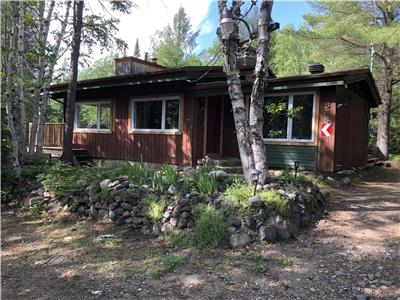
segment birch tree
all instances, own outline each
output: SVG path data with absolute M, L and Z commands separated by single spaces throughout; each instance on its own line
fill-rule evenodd
M 268 73 L 268 45 L 269 35 L 268 31 L 271 18 L 272 1 L 263 1 L 260 8 L 260 14 L 258 28 L 258 42 L 255 72 L 255 80 L 252 88 L 249 120 L 246 114 L 245 101 L 241 85 L 240 76 L 240 71 L 238 61 L 238 55 L 241 51 L 239 43 L 239 27 L 237 21 L 230 33 L 221 26 L 231 18 L 238 20 L 241 19 L 240 8 L 243 4 L 243 1 L 233 1 L 231 8 L 227 8 L 227 0 L 219 0 L 218 5 L 220 25 L 218 32 L 224 57 L 224 70 L 227 75 L 228 92 L 231 98 L 234 120 L 238 143 L 239 151 L 245 179 L 251 181 L 255 172 L 260 173 L 259 182 L 264 182 L 267 175 L 266 157 L 262 131 L 263 125 L 264 97 L 264 90 Z
M 73 159 L 72 147 L 73 133 L 75 110 L 76 95 L 76 91 L 78 71 L 78 64 L 80 52 L 82 28 L 83 26 L 83 15 L 84 1 L 78 0 L 74 0 L 73 9 L 73 34 L 71 50 L 71 56 L 70 63 L 71 67 L 70 72 L 70 80 L 68 85 L 67 94 L 66 112 L 65 116 L 66 120 L 65 124 L 63 144 L 63 151 L 62 158 L 64 161 L 72 163 Z
M 11 137 L 11 152 L 10 154 L 13 167 L 14 167 L 17 178 L 19 178 L 21 174 L 21 169 L 19 157 L 19 147 L 20 145 L 18 128 L 17 123 L 14 116 L 14 112 L 16 104 L 15 98 L 15 86 L 14 82 L 15 66 L 15 52 L 17 41 L 18 32 L 19 16 L 19 2 L 15 1 L 12 4 L 12 15 L 13 13 L 12 21 L 13 23 L 10 35 L 9 52 L 7 63 L 6 72 L 7 72 L 6 79 L 6 89 L 5 93 L 6 97 L 6 111 L 7 119 Z

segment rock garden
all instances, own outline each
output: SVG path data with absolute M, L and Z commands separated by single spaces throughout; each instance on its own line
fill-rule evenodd
M 206 246 L 225 246 L 235 248 L 241 248 L 254 241 L 264 241 L 270 243 L 290 240 L 298 235 L 299 230 L 312 224 L 316 219 L 324 206 L 324 198 L 317 185 L 301 176 L 296 177 L 288 170 L 278 177 L 270 177 L 268 183 L 262 186 L 246 183 L 238 176 L 231 176 L 222 171 L 214 170 L 205 166 L 195 169 L 186 167 L 178 171 L 167 165 L 156 171 L 151 170 L 142 164 L 121 164 L 102 167 L 90 166 L 76 167 L 57 162 L 39 170 L 29 171 L 27 175 L 31 178 L 24 191 L 23 205 L 37 214 L 61 210 L 68 211 L 95 221 L 108 220 L 119 226 L 123 226 L 140 231 L 144 235 L 156 237 L 164 236 L 166 243 L 187 247 Z

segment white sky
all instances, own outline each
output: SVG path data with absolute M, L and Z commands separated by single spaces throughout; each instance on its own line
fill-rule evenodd
M 216 30 L 210 21 L 206 20 L 209 6 L 212 0 L 132 0 L 138 6 L 132 9 L 130 16 L 115 12 L 111 12 L 112 15 L 120 19 L 118 37 L 123 39 L 128 45 L 127 55 L 132 55 L 136 39 L 138 38 L 142 57 L 145 51 L 151 53 L 151 37 L 156 31 L 164 28 L 168 23 L 172 23 L 174 15 L 176 14 L 180 6 L 184 8 L 191 21 L 193 31 L 200 30 L 200 35 L 206 34 Z M 86 1 L 86 6 L 94 12 L 99 11 L 102 15 L 104 12 L 97 0 Z M 95 50 L 92 56 L 94 60 L 99 58 L 106 53 L 101 54 L 99 50 Z M 202 45 L 202 48 L 207 47 L 210 45 Z

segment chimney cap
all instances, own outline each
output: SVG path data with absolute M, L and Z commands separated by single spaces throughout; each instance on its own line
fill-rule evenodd
M 308 67 L 310 73 L 313 74 L 323 73 L 325 70 L 325 68 L 323 64 L 319 63 L 314 63 L 316 64 L 310 64 Z

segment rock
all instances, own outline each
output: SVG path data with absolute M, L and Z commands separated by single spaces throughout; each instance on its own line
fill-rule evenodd
M 147 235 L 152 235 L 153 231 L 152 228 L 152 226 L 146 225 L 144 226 L 143 226 L 141 230 L 142 234 Z
M 298 234 L 298 226 L 293 222 L 289 222 L 287 225 L 287 227 L 292 237 L 296 237 Z
M 248 234 L 246 233 L 235 233 L 230 236 L 229 241 L 232 248 L 242 248 L 246 246 L 250 243 L 250 238 Z
M 152 231 L 153 236 L 158 237 L 161 233 L 161 228 L 159 224 L 153 224 Z
M 187 225 L 188 222 L 187 219 L 183 218 L 180 218 L 178 223 L 177 226 L 178 229 L 184 229 Z
M 98 212 L 94 205 L 91 205 L 90 208 L 90 214 L 93 218 L 97 218 Z
M 108 215 L 108 214 L 107 210 L 101 209 L 99 210 L 98 211 L 98 217 L 99 219 L 103 219 L 107 217 Z
M 37 205 L 41 205 L 43 203 L 44 199 L 42 196 L 35 196 L 37 197 L 30 198 L 28 199 L 27 204 L 29 206 Z
M 286 195 L 289 200 L 295 200 L 297 195 L 296 194 L 295 192 L 286 192 Z
M 186 198 L 181 198 L 179 199 L 177 204 L 181 206 L 182 207 L 188 204 L 189 202 L 190 201 Z
M 44 189 L 43 188 L 39 188 L 38 190 L 37 188 L 37 194 L 40 196 L 44 196 Z
M 133 223 L 133 218 L 126 218 L 125 221 L 126 225 L 127 224 Z
M 256 229 L 257 224 L 254 218 L 250 216 L 247 216 L 243 219 L 245 219 L 246 226 L 251 229 L 254 230 Z
M 161 232 L 165 232 L 163 233 L 170 231 L 174 229 L 174 225 L 173 227 L 169 222 L 165 223 L 161 226 Z
M 143 222 L 143 218 L 139 217 L 132 217 L 132 222 L 137 225 L 142 224 Z
M 174 193 L 175 195 L 177 190 L 176 187 L 174 185 L 170 185 L 167 192 L 170 194 L 174 195 Z
M 344 183 L 342 184 L 349 185 L 351 184 L 351 180 L 350 177 L 346 177 L 344 178 L 343 178 L 342 182 Z
M 130 211 L 123 211 L 125 212 L 121 215 L 126 218 L 126 217 L 130 216 Z
M 114 202 L 109 205 L 109 209 L 110 211 L 115 209 L 118 205 L 118 203 Z
M 166 210 L 163 215 L 163 217 L 166 221 L 167 220 L 169 219 L 171 215 L 171 211 L 170 210 Z
M 97 209 L 101 209 L 102 208 L 102 204 L 100 202 L 96 202 L 95 204 L 95 208 Z
M 175 206 L 175 207 L 172 212 L 172 217 L 176 218 L 179 217 L 180 211 L 181 211 L 181 207 L 182 206 L 179 205 Z
M 51 198 L 52 196 L 53 195 L 49 192 L 45 191 L 44 193 L 43 191 L 43 197 L 47 198 Z
M 125 223 L 125 219 L 121 216 L 117 216 L 116 220 L 115 221 L 116 224 L 119 225 L 123 225 Z
M 137 206 L 133 206 L 132 209 L 132 211 L 137 213 L 141 211 L 141 207 L 140 207 L 136 205 Z
M 170 219 L 170 222 L 171 226 L 176 227 L 178 225 L 179 219 L 174 217 Z
M 261 218 L 266 219 L 270 216 L 270 210 L 267 208 L 261 208 L 260 210 L 259 208 L 258 214 Z
M 85 206 L 80 206 L 77 210 L 77 214 L 82 216 L 83 215 L 84 215 L 86 210 Z
M 185 218 L 185 219 L 189 218 L 191 214 L 189 212 L 185 211 L 183 213 L 182 211 L 181 217 Z
M 221 170 L 213 170 L 208 173 L 209 176 L 214 176 L 218 178 L 219 179 L 224 179 L 228 176 L 227 173 Z
M 118 203 L 120 203 L 122 201 L 121 196 L 117 195 L 114 197 L 114 200 Z
M 181 207 L 181 211 L 183 212 L 187 211 L 185 212 L 191 212 L 191 207 L 189 206 L 183 206 L 185 207 Z
M 107 187 L 110 188 L 114 188 L 118 185 L 120 184 L 118 180 L 114 181 L 110 183 L 109 183 Z
M 278 214 L 278 215 L 275 216 L 275 223 L 278 224 L 282 224 L 284 220 L 282 216 Z
M 229 235 L 230 235 L 234 233 L 235 233 L 237 228 L 233 226 L 229 226 L 227 229 L 228 236 Z
M 187 225 L 187 229 L 188 227 L 190 229 L 195 227 L 195 222 L 193 220 L 189 220 L 191 221 L 188 221 Z
M 291 236 L 290 232 L 287 227 L 281 226 L 277 226 L 276 230 L 277 236 L 277 240 L 281 241 L 285 241 L 289 240 Z
M 128 211 L 131 211 L 132 209 L 132 205 L 128 203 L 122 202 L 121 205 L 122 208 Z
M 101 189 L 100 186 L 99 182 L 94 182 L 88 186 L 85 191 L 89 196 L 93 196 L 100 192 Z
M 143 217 L 143 221 L 142 221 L 144 225 L 146 225 L 151 224 L 150 220 L 146 217 Z
M 122 208 L 118 208 L 114 210 L 118 215 L 122 215 L 123 214 L 125 210 Z
M 358 294 L 356 297 L 357 300 L 369 300 L 370 298 L 370 296 L 366 294 Z
M 99 184 L 102 189 L 106 188 L 107 186 L 111 184 L 112 180 L 111 182 L 111 179 L 105 179 L 101 181 L 100 182 Z
M 234 217 L 229 217 L 227 221 L 228 225 L 230 226 L 237 227 L 241 227 L 242 223 L 241 220 L 238 219 Z
M 276 226 L 267 225 L 269 226 L 262 226 L 259 228 L 259 232 L 260 240 L 262 241 L 266 241 L 270 243 L 272 243 L 276 242 L 277 238 L 277 231 L 275 227 Z
M 113 221 L 115 221 L 118 215 L 114 212 L 116 211 L 110 210 L 108 214 L 109 218 Z
M 254 196 L 248 199 L 248 201 L 250 206 L 254 208 L 258 208 L 263 206 L 264 204 L 261 200 L 259 196 Z

